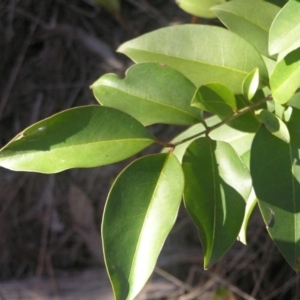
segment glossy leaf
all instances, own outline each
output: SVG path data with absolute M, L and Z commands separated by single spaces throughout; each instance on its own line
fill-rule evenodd
M 97 106 L 85 106 L 64 111 L 31 126 L 26 129 L 0 150 L 0 166 L 8 169 L 22 171 L 32 171 L 44 173 L 53 173 L 72 168 L 92 167 L 110 164 L 127 158 L 140 151 L 153 143 L 155 139 L 141 124 L 130 116 L 115 109 Z
M 127 71 L 125 79 L 121 79 L 117 76 L 112 74 L 107 74 L 103 76 L 92 85 L 93 92 L 96 98 L 102 105 L 116 108 L 129 114 L 146 126 L 151 124 L 158 123 L 181 125 L 191 125 L 197 123 L 201 120 L 201 111 L 190 106 L 190 103 L 196 88 L 187 78 L 177 71 L 169 67 L 155 63 L 142 63 L 133 66 Z
M 285 124 L 282 120 L 272 113 L 267 110 L 261 109 L 263 110 L 258 110 L 256 113 L 258 120 L 265 125 L 266 129 L 275 136 L 287 143 L 291 142 L 290 141 L 290 135 L 286 125 Z
M 269 56 L 268 47 L 268 38 L 269 30 L 273 20 L 279 11 L 280 8 L 270 3 L 264 1 L 258 0 L 247 1 L 241 0 L 235 0 L 213 7 L 212 9 L 224 25 L 229 29 L 244 38 L 256 47 L 260 53 L 266 56 Z
M 135 161 L 124 170 L 117 178 L 110 191 L 104 212 L 102 227 L 102 235 L 105 261 L 114 292 L 116 300 L 131 300 L 139 293 L 153 271 L 159 254 L 166 239 L 176 219 L 181 200 L 184 183 L 183 173 L 180 165 L 174 154 L 160 154 L 144 157 Z
M 259 71 L 256 67 L 253 71 L 248 74 L 243 83 L 243 93 L 245 97 L 249 100 L 251 100 L 254 96 L 258 88 L 259 84 Z
M 179 6 L 180 8 L 189 13 L 195 16 L 197 16 L 205 18 L 215 18 L 216 16 L 214 12 L 211 9 L 212 6 L 222 3 L 223 3 L 227 0 L 176 0 L 176 2 Z
M 127 42 L 120 46 L 118 51 L 124 53 L 136 62 L 140 62 L 151 61 L 163 63 L 181 72 L 194 83 L 197 87 L 212 82 L 218 82 L 226 86 L 236 94 L 242 93 L 242 83 L 247 75 L 255 68 L 259 68 L 261 85 L 268 85 L 268 73 L 266 67 L 262 58 L 255 48 L 244 39 L 229 31 L 223 28 L 212 26 L 187 24 L 159 29 L 153 32 L 149 33 Z
M 296 91 L 300 86 L 300 48 L 290 53 L 280 61 L 278 62 L 273 71 L 270 78 L 270 84 L 273 98 L 276 102 L 280 104 L 284 104 L 288 102 L 292 97 Z
M 212 113 L 223 117 L 227 117 L 233 114 L 236 109 L 236 102 L 233 92 L 225 86 L 221 84 L 217 83 L 209 83 L 198 88 L 192 100 L 192 104 L 191 105 Z
M 204 261 L 204 267 L 205 269 L 211 266 L 227 251 L 237 238 L 243 221 L 246 202 L 251 190 L 251 178 L 249 172 L 232 147 L 227 143 L 218 141 L 214 141 L 208 138 L 199 138 L 191 143 L 184 156 L 182 164 L 186 181 L 184 192 L 184 203 L 198 230 L 202 246 L 205 254 Z
M 284 142 L 273 135 L 263 126 L 260 128 L 253 141 L 251 152 L 251 173 L 253 180 L 253 185 L 259 202 L 259 206 L 269 233 L 275 243 L 287 261 L 296 271 L 300 271 L 300 199 L 300 164 L 299 160 L 300 140 L 300 134 L 299 130 L 300 124 L 300 115 L 299 111 L 295 109 L 291 119 L 287 124 L 290 132 L 291 140 L 289 144 Z
M 299 47 L 300 47 L 300 24 L 299 20 L 300 10 L 300 0 L 290 0 L 282 9 L 276 17 L 273 22 L 270 29 L 269 38 L 269 53 L 272 55 L 284 51 L 288 49 L 291 51 Z

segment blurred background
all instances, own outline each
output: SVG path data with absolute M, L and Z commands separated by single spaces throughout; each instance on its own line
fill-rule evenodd
M 191 22 L 192 17 L 179 9 L 174 0 L 122 0 L 120 10 L 108 11 L 95 0 L 42 0 L 0 0 L 0 148 L 18 133 L 33 123 L 70 107 L 97 103 L 88 87 L 103 74 L 113 72 L 123 77 L 131 62 L 124 56 L 115 51 L 121 43 L 157 28 Z M 0 169 L 0 299 L 87 299 L 113 299 L 111 289 L 104 267 L 101 247 L 100 226 L 104 204 L 109 188 L 119 171 L 127 165 L 126 161 L 111 166 L 89 169 L 75 169 L 52 175 L 21 173 Z M 203 255 L 197 233 L 185 211 L 181 209 L 177 222 L 163 250 L 154 273 L 139 299 L 228 299 L 300 299 L 300 278 L 290 268 L 270 240 L 257 210 L 253 213 L 248 232 L 248 246 L 238 243 L 210 270 L 203 271 Z M 158 136 L 169 139 L 179 130 L 162 125 L 150 128 Z M 217 24 L 215 20 L 200 20 L 196 22 Z

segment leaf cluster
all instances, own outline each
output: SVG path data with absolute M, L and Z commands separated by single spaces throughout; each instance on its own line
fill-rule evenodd
M 190 24 L 163 28 L 136 38 L 121 45 L 118 50 L 132 59 L 135 64 L 127 70 L 125 79 L 113 74 L 102 75 L 91 87 L 99 104 L 69 109 L 36 123 L 25 129 L 0 150 L 0 166 L 13 170 L 52 173 L 71 168 L 95 167 L 114 163 L 125 159 L 156 143 L 163 147 L 162 152 L 136 159 L 119 174 L 112 186 L 107 199 L 101 228 L 105 261 L 116 299 L 132 299 L 137 295 L 152 273 L 161 249 L 176 219 L 181 200 L 198 230 L 204 253 L 204 268 L 208 268 L 221 258 L 237 239 L 246 244 L 247 223 L 254 207 L 258 204 L 269 234 L 294 271 L 300 271 L 300 92 L 300 0 L 290 0 L 283 7 L 261 0 L 204 1 L 182 0 L 177 3 L 187 11 L 202 17 L 217 17 L 227 28 Z M 190 127 L 170 141 L 158 140 L 146 127 L 153 124 L 165 124 Z M 204 112 L 212 114 L 211 118 L 204 118 Z

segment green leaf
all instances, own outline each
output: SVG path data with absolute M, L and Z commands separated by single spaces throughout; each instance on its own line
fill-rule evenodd
M 297 93 L 296 92 L 288 103 L 288 105 L 294 107 L 298 109 L 300 109 L 300 92 Z
M 238 130 L 248 132 L 255 132 L 259 129 L 260 124 L 256 118 L 255 115 L 254 111 L 250 111 L 233 120 L 227 123 L 230 126 Z M 244 108 L 247 107 L 255 102 L 264 98 L 263 91 L 259 90 L 254 97 L 251 102 L 244 97 L 243 95 L 237 95 L 236 97 L 237 109 L 239 110 Z
M 280 7 L 282 7 L 289 1 L 287 0 L 265 0 L 265 1 L 276 5 Z
M 258 88 L 259 84 L 259 72 L 258 68 L 255 68 L 253 71 L 248 74 L 243 83 L 243 93 L 245 97 L 249 100 L 251 100 L 254 96 Z
M 210 267 L 229 249 L 236 239 L 238 235 L 243 221 L 246 203 L 245 202 L 249 195 L 251 190 L 251 178 L 248 170 L 231 146 L 227 143 L 218 141 L 214 141 L 209 138 L 199 138 L 191 143 L 184 156 L 182 164 L 186 181 L 184 192 L 184 203 L 196 226 L 199 232 L 200 239 L 205 253 L 204 262 L 204 268 Z
M 299 20 L 300 10 L 300 0 L 291 0 L 287 2 L 287 3 L 278 14 L 274 20 L 271 26 L 269 36 L 269 53 L 272 55 L 277 53 L 282 52 L 288 49 L 291 51 L 299 47 L 300 45 L 300 24 Z
M 116 108 L 131 115 L 146 126 L 151 124 L 158 123 L 181 125 L 191 125 L 197 123 L 201 120 L 201 111 L 190 106 L 190 102 L 195 92 L 196 88 L 187 78 L 177 71 L 169 67 L 155 63 L 143 63 L 132 66 L 127 72 L 125 79 L 121 79 L 117 76 L 112 74 L 107 74 L 103 76 L 92 85 L 93 92 L 96 98 L 102 105 Z
M 275 136 L 285 142 L 288 143 L 290 142 L 290 135 L 286 125 L 285 124 L 282 120 L 272 113 L 267 110 L 263 109 L 256 111 L 256 115 L 259 121 L 264 124 L 267 130 Z
M 238 236 L 238 240 L 244 244 L 246 245 L 247 243 L 247 236 L 246 236 L 248 224 L 249 220 L 256 205 L 258 201 L 254 191 L 254 189 L 252 189 L 249 197 L 248 198 L 246 206 L 244 218 L 242 226 Z
M 276 102 L 280 104 L 284 104 L 288 102 L 292 97 L 296 91 L 300 86 L 300 48 L 290 53 L 280 61 L 276 65 L 271 75 L 270 80 L 270 84 L 273 98 Z
M 180 165 L 174 154 L 160 154 L 144 157 L 135 161 L 124 170 L 117 178 L 110 191 L 104 212 L 102 227 L 102 233 L 105 261 L 114 292 L 116 300 L 131 300 L 139 293 L 154 269 L 158 256 L 167 237 L 176 219 L 181 200 L 184 183 L 183 173 Z
M 266 56 L 269 56 L 268 47 L 268 38 L 269 30 L 273 20 L 279 11 L 281 9 L 275 5 L 259 0 L 246 1 L 242 0 L 234 0 L 214 7 L 212 9 L 224 25 L 230 30 L 238 34 L 256 47 L 260 53 Z
M 193 15 L 205 18 L 215 18 L 216 16 L 214 12 L 210 10 L 211 7 L 217 4 L 223 3 L 227 0 L 176 0 L 176 2 L 182 10 L 183 10 Z
M 192 100 L 192 104 L 191 105 L 207 111 L 217 115 L 224 118 L 229 116 L 233 114 L 236 109 L 236 102 L 233 92 L 225 86 L 221 84 L 217 83 L 209 83 L 198 88 Z
M 250 150 L 252 141 L 254 134 L 240 131 L 232 128 L 225 124 L 220 127 L 212 131 L 209 135 L 212 139 L 227 142 L 234 148 L 238 155 L 242 155 L 246 152 Z M 189 128 L 180 134 L 171 141 L 175 143 L 198 134 L 202 132 L 204 136 L 205 127 L 201 124 L 197 124 Z M 173 153 L 175 154 L 179 161 L 182 161 L 182 158 L 187 148 L 191 143 L 194 140 L 200 136 L 198 136 L 193 139 L 179 145 L 174 149 Z M 215 125 L 220 122 L 221 122 L 220 118 L 216 116 L 212 116 L 205 120 L 206 124 L 210 127 Z M 163 151 L 167 152 L 170 149 L 164 148 Z
M 268 72 L 262 58 L 255 48 L 245 40 L 233 33 L 223 28 L 213 26 L 188 24 L 159 29 L 153 32 L 149 33 L 127 42 L 120 46 L 118 51 L 124 53 L 136 62 L 154 61 L 166 64 L 182 73 L 194 83 L 197 87 L 212 82 L 218 82 L 226 86 L 236 94 L 242 93 L 242 83 L 247 75 L 255 68 L 259 68 L 260 78 L 261 85 L 268 85 Z
M 127 158 L 142 150 L 153 143 L 155 139 L 140 123 L 130 116 L 117 110 L 111 108 L 101 107 L 99 105 L 74 108 L 64 111 L 37 123 L 29 127 L 19 134 L 10 142 L 0 150 L 0 166 L 8 169 L 20 171 L 32 171 L 44 173 L 53 173 L 72 168 L 81 168 L 92 167 L 110 164 Z
M 299 158 L 300 142 L 300 134 L 299 130 L 300 124 L 300 110 L 294 109 L 290 120 L 287 125 L 290 132 L 291 140 L 289 144 L 286 143 L 272 135 L 263 125 L 254 138 L 251 151 L 251 171 L 255 192 L 259 201 L 259 206 L 269 233 L 275 243 L 287 261 L 296 271 L 300 271 L 300 191 L 300 162 Z

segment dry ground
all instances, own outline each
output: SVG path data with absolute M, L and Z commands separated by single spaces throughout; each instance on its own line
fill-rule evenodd
M 67 108 L 87 104 L 96 103 L 88 86 L 104 73 L 113 72 L 122 75 L 131 62 L 114 51 L 122 42 L 154 29 L 172 24 L 189 22 L 190 16 L 180 11 L 172 0 L 122 0 L 122 17 L 109 14 L 90 0 L 39 0 L 0 0 L 0 147 L 20 131 L 34 122 Z M 0 299 L 112 299 L 110 287 L 103 266 L 99 226 L 106 194 L 113 179 L 126 162 L 111 166 L 86 170 L 72 170 L 54 175 L 44 175 L 28 173 L 16 173 L 0 168 Z M 208 271 L 203 271 L 202 253 L 197 234 L 187 215 L 183 210 L 159 260 L 158 266 L 140 299 L 265 299 L 300 299 L 300 278 L 290 269 L 272 243 L 257 212 L 252 217 L 249 229 L 249 243 L 246 247 L 237 242 L 221 261 Z M 173 131 L 165 127 L 153 128 L 158 134 L 170 135 Z

